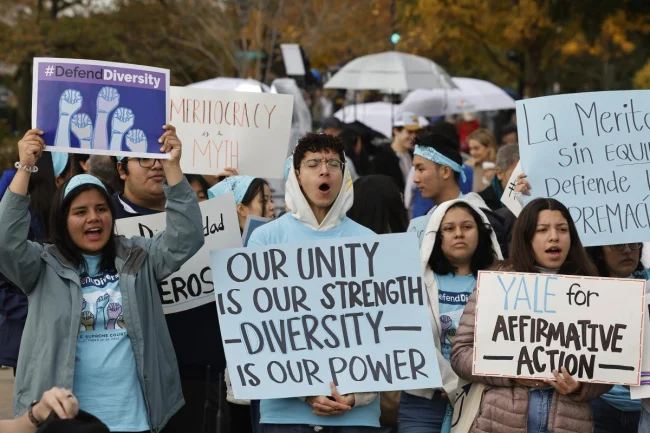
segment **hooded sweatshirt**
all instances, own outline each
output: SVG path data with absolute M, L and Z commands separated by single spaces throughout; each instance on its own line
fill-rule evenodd
M 436 236 L 446 212 L 453 204 L 463 201 L 470 205 L 481 217 L 484 223 L 490 223 L 485 214 L 474 202 L 461 199 L 454 199 L 446 202 L 436 207 L 430 218 L 424 233 L 420 253 L 425 285 L 427 294 L 431 322 L 434 336 L 441 336 L 443 327 L 440 316 L 439 294 L 446 289 L 438 285 L 439 280 L 432 270 L 428 263 L 436 242 Z M 444 388 L 452 405 L 463 393 L 462 387 L 468 383 L 457 376 L 452 369 L 449 361 L 442 355 L 440 337 L 433 340 L 437 350 L 437 356 Z M 435 389 L 419 389 L 415 390 L 406 390 L 410 394 L 431 399 L 434 394 Z M 501 260 L 502 256 L 498 241 L 493 230 L 490 236 L 497 259 Z
M 263 246 L 356 236 L 371 236 L 376 234 L 345 216 L 353 203 L 353 184 L 350 173 L 346 169 L 341 190 L 325 219 L 319 225 L 300 187 L 294 170 L 290 170 L 286 185 L 285 200 L 290 212 L 254 231 L 249 240 L 249 246 Z M 379 427 L 380 405 L 375 393 L 355 393 L 355 404 L 352 410 L 344 414 L 336 416 L 318 416 L 313 414 L 313 409 L 301 398 L 269 399 L 260 401 L 260 424 L 291 424 L 329 426 L 360 426 Z

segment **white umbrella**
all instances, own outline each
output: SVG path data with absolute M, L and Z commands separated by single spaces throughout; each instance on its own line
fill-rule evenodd
M 187 85 L 186 87 L 205 88 L 221 90 L 231 90 L 247 92 L 254 92 L 258 93 L 265 92 L 270 93 L 272 88 L 256 80 L 239 78 L 225 77 L 218 77 L 216 78 Z
M 393 93 L 397 93 L 420 88 L 431 89 L 436 88 L 451 89 L 456 88 L 450 77 L 441 67 L 431 60 L 418 56 L 395 51 L 391 51 L 382 53 L 369 55 L 354 59 L 342 68 L 323 86 L 329 89 L 369 90 L 388 90 Z
M 347 106 L 335 113 L 334 116 L 345 123 L 350 123 L 356 120 L 364 124 L 370 128 L 385 135 L 390 138 L 392 135 L 392 129 L 393 119 L 401 119 L 402 113 L 399 106 L 395 105 L 391 108 L 390 102 L 372 102 Z M 418 117 L 420 126 L 426 126 L 429 122 L 422 117 Z
M 452 90 L 430 89 L 418 89 L 409 93 L 400 106 L 400 110 L 411 112 L 427 117 L 456 114 L 463 112 L 469 112 L 488 111 L 515 108 L 515 100 L 499 87 L 487 81 L 470 78 L 463 78 L 453 77 L 453 81 L 458 88 Z

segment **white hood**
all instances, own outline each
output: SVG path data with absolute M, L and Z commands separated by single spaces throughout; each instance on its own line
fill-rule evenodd
M 291 213 L 296 219 L 314 230 L 321 231 L 329 230 L 339 225 L 341 221 L 345 218 L 348 210 L 352 207 L 354 199 L 353 186 L 353 182 L 349 170 L 346 168 L 343 179 L 342 188 L 334 203 L 322 223 L 318 223 L 303 193 L 294 170 L 292 164 L 286 184 L 285 201 Z
M 456 402 L 456 400 L 463 392 L 461 387 L 468 383 L 456 375 L 449 362 L 442 356 L 439 337 L 441 326 L 440 322 L 438 285 L 433 272 L 428 262 L 434 247 L 437 235 L 443 218 L 450 206 L 459 202 L 464 202 L 470 205 L 481 217 L 484 223 L 489 224 L 489 220 L 478 206 L 474 196 L 480 199 L 479 205 L 483 200 L 476 194 L 469 194 L 462 199 L 451 200 L 443 203 L 435 208 L 430 218 L 424 233 L 420 250 L 421 262 L 431 318 L 435 345 L 437 350 L 437 356 L 444 389 L 447 393 L 452 404 Z M 423 389 L 421 390 L 409 390 L 408 393 L 431 399 L 434 390 Z M 495 233 L 492 230 L 491 237 L 492 245 L 499 260 L 503 259 Z M 465 200 L 469 195 L 471 200 Z

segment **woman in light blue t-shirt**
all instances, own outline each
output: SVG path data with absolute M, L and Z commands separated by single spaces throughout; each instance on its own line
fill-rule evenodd
M 467 301 L 474 289 L 478 271 L 489 268 L 497 258 L 498 244 L 486 217 L 464 200 L 454 200 L 451 204 L 445 203 L 434 212 L 427 227 L 427 232 L 435 232 L 435 239 L 428 261 L 428 270 L 432 271 L 437 289 L 437 308 L 432 304 L 436 302 L 432 288 L 427 286 L 432 310 L 438 310 L 439 314 L 433 313 L 434 318 L 439 317 L 440 323 L 439 332 L 440 350 L 446 361 L 450 360 L 453 340 Z M 413 390 L 402 393 L 399 411 L 398 426 L 400 433 L 434 433 L 450 431 L 453 410 L 442 390 Z M 422 246 L 424 256 L 426 248 L 432 248 L 426 238 Z

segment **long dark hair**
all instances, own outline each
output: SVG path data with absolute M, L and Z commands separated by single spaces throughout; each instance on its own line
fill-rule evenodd
M 72 240 L 69 233 L 67 223 L 71 205 L 74 199 L 82 193 L 93 189 L 98 191 L 106 201 L 107 205 L 110 210 L 112 218 L 112 224 L 108 241 L 102 250 L 102 259 L 99 267 L 100 271 L 108 271 L 115 270 L 116 246 L 116 241 L 114 232 L 115 220 L 115 209 L 112 201 L 105 189 L 95 184 L 83 184 L 73 189 L 68 195 L 64 197 L 64 192 L 70 180 L 67 180 L 56 192 L 50 216 L 50 241 L 61 253 L 64 257 L 76 267 L 81 266 L 84 262 L 82 253 Z
M 264 186 L 269 184 L 263 179 L 259 178 L 255 178 L 251 183 L 248 188 L 246 193 L 242 199 L 241 204 L 249 206 L 256 197 L 261 194 L 262 196 L 262 217 L 266 217 L 266 201 L 264 197 Z
M 408 215 L 403 203 L 401 194 L 393 179 L 385 175 L 370 175 L 361 177 L 354 182 L 355 199 L 353 205 L 347 213 L 348 217 L 378 234 L 395 233 L 405 232 L 408 227 Z
M 38 160 L 36 164 L 38 171 L 32 174 L 29 181 L 28 190 L 30 199 L 29 206 L 30 213 L 33 220 L 31 226 L 34 227 L 37 218 L 38 222 L 37 226 L 41 227 L 40 233 L 36 232 L 30 234 L 34 236 L 33 241 L 45 241 L 48 237 L 47 226 L 50 216 L 50 211 L 52 207 L 52 199 L 56 190 L 56 186 L 54 173 L 51 156 L 51 152 L 44 152 L 42 157 Z
M 598 275 L 597 269 L 585 251 L 581 242 L 574 222 L 568 209 L 559 201 L 549 198 L 539 198 L 533 200 L 526 205 L 515 222 L 512 235 L 512 242 L 510 248 L 508 264 L 517 272 L 539 273 L 532 246 L 532 241 L 536 231 L 539 213 L 545 210 L 560 212 L 568 223 L 571 245 L 566 259 L 559 269 L 559 274 L 594 276 Z
M 491 239 L 492 229 L 489 223 L 485 223 L 479 213 L 467 203 L 461 201 L 453 204 L 447 209 L 446 213 L 455 208 L 460 208 L 466 210 L 474 219 L 479 233 L 477 246 L 470 263 L 470 267 L 472 274 L 476 277 L 479 271 L 488 269 L 496 260 L 496 256 Z M 442 232 L 439 228 L 436 234 L 435 244 L 428 263 L 434 273 L 441 275 L 457 272 L 457 268 L 449 262 L 442 250 Z
M 610 272 L 606 262 L 604 252 L 604 248 L 608 248 L 608 246 L 593 246 L 586 248 L 586 251 L 592 260 L 598 271 L 598 275 L 602 277 L 610 277 Z M 643 272 L 645 269 L 641 259 L 643 251 L 643 244 L 641 244 L 641 248 L 639 250 L 639 261 L 635 270 L 635 272 Z

